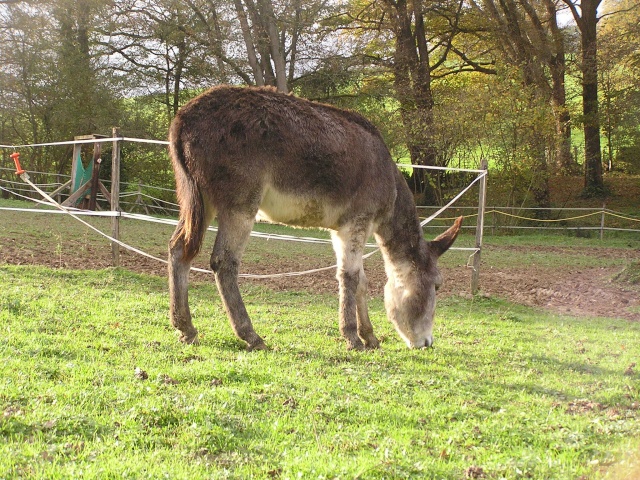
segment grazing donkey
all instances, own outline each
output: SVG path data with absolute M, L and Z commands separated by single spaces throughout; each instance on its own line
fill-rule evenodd
M 192 323 L 188 302 L 188 275 L 192 260 L 200 250 L 207 227 L 217 214 L 218 230 L 210 262 L 225 309 L 236 335 L 247 343 L 250 350 L 266 348 L 263 339 L 255 332 L 241 296 L 237 281 L 241 257 L 257 215 L 271 221 L 301 227 L 318 227 L 330 230 L 337 259 L 340 304 L 339 327 L 349 349 L 377 348 L 379 344 L 368 316 L 362 254 L 366 239 L 373 234 L 382 252 L 388 281 L 385 288 L 385 304 L 388 316 L 409 348 L 431 346 L 436 290 L 443 281 L 435 262 L 457 238 L 462 218 L 432 242 L 425 242 L 411 193 L 376 128 L 359 114 L 275 92 L 269 88 L 246 88 L 219 86 L 206 92 L 191 101 L 178 112 L 170 128 L 170 151 L 176 179 L 181 218 L 169 244 L 170 313 L 172 325 L 181 332 L 180 340 L 186 343 L 197 343 L 197 332 Z

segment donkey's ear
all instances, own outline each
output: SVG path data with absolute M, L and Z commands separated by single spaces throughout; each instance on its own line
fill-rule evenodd
M 433 252 L 439 257 L 449 249 L 454 242 L 458 235 L 460 230 L 463 219 L 461 215 L 455 221 L 453 225 L 446 231 L 437 237 L 432 241 L 428 243 L 429 249 Z

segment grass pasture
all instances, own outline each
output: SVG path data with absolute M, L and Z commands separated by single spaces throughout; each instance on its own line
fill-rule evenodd
M 179 345 L 168 323 L 165 281 L 121 270 L 73 271 L 1 266 L 0 321 L 2 328 L 0 406 L 4 411 L 0 424 L 0 478 L 15 478 L 463 478 L 483 474 L 487 478 L 593 478 L 607 465 L 615 465 L 636 447 L 640 432 L 638 375 L 632 366 L 640 349 L 640 325 L 608 319 L 559 318 L 491 299 L 449 299 L 441 302 L 436 349 L 409 352 L 384 320 L 380 301 L 373 302 L 374 320 L 385 343 L 379 352 L 346 353 L 334 321 L 336 298 L 295 292 L 276 292 L 253 286 L 246 293 L 251 314 L 273 350 L 247 354 L 233 336 L 211 285 L 196 285 L 191 296 L 203 340 L 198 348 Z
M 379 295 L 370 301 L 371 317 L 383 347 L 374 352 L 347 352 L 337 329 L 337 295 L 305 289 L 276 289 L 246 281 L 242 286 L 249 312 L 271 350 L 247 353 L 233 335 L 212 282 L 196 281 L 189 292 L 195 322 L 201 333 L 200 346 L 182 346 L 169 324 L 166 278 L 109 267 L 92 270 L 65 267 L 67 248 L 91 255 L 102 241 L 71 223 L 61 228 L 59 216 L 49 225 L 44 214 L 25 226 L 8 212 L 0 212 L 0 248 L 17 252 L 26 241 L 38 259 L 48 247 L 53 263 L 0 266 L 0 478 L 165 478 L 180 479 L 239 478 L 282 479 L 306 478 L 551 479 L 635 479 L 640 472 L 640 323 L 622 319 L 563 316 L 490 297 L 449 296 L 440 300 L 435 328 L 436 348 L 408 351 L 385 317 Z M 252 244 L 248 253 L 252 262 L 316 253 L 306 247 L 267 243 L 267 249 Z M 150 250 L 163 251 L 170 228 L 153 225 L 122 231 Z M 563 261 L 556 251 L 550 260 L 537 251 L 528 258 L 511 257 L 511 262 L 557 264 Z M 488 250 L 484 261 L 507 262 L 506 250 Z M 638 248 L 638 241 L 621 240 L 616 248 Z M 604 256 L 600 261 L 622 267 L 626 263 Z M 321 265 L 331 260 L 331 251 L 321 251 Z M 518 241 L 511 237 L 494 242 L 511 244 Z M 581 268 L 586 259 L 568 260 Z M 34 243 L 46 235 L 49 245 Z

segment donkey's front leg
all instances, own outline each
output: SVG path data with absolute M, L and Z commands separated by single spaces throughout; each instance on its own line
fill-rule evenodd
M 238 273 L 241 257 L 253 226 L 255 215 L 235 214 L 225 213 L 218 216 L 218 231 L 210 261 L 211 267 L 215 274 L 216 283 L 233 330 L 238 337 L 246 342 L 249 350 L 266 349 L 264 341 L 255 331 L 241 296 L 238 284 Z
M 357 311 L 356 292 L 358 287 L 359 277 L 359 273 L 343 269 L 338 265 L 337 277 L 339 284 L 339 328 L 342 335 L 347 340 L 347 349 L 365 350 L 365 347 L 358 335 L 356 315 Z
M 357 312 L 357 329 L 359 337 L 363 340 L 364 344 L 367 349 L 374 349 L 379 347 L 379 341 L 374 334 L 372 325 L 369 319 L 367 301 L 367 281 L 362 264 L 359 275 L 359 281 L 356 294 Z
M 191 262 L 184 259 L 184 243 L 180 234 L 183 227 L 179 224 L 169 244 L 169 260 L 168 264 L 169 276 L 170 304 L 170 315 L 171 323 L 175 328 L 181 332 L 180 341 L 189 344 L 198 344 L 198 331 L 193 327 L 188 301 L 188 287 L 189 273 Z
M 339 284 L 339 299 L 340 303 L 339 318 L 339 330 L 347 342 L 347 349 L 363 350 L 372 340 L 373 333 L 366 311 L 366 296 L 364 292 L 366 288 L 366 278 L 365 284 L 361 285 L 361 276 L 364 277 L 362 270 L 362 253 L 366 239 L 370 230 L 369 222 L 362 222 L 362 224 L 353 224 L 343 227 L 340 231 L 332 232 L 332 240 L 337 259 L 337 277 Z M 361 326 L 358 321 L 359 309 L 364 313 Z M 361 330 L 364 335 L 365 345 L 359 335 Z M 368 327 L 371 332 L 366 332 Z

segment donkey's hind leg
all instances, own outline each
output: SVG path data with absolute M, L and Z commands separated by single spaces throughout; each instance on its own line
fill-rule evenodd
M 218 231 L 210 261 L 211 267 L 215 274 L 216 282 L 226 311 L 232 327 L 236 335 L 247 343 L 249 350 L 267 349 L 263 339 L 255 332 L 240 293 L 238 285 L 238 274 L 241 257 L 247 242 L 254 223 L 255 213 L 251 215 L 244 212 L 226 212 L 218 214 Z
M 183 225 L 179 224 L 170 242 L 168 260 L 169 277 L 170 303 L 170 316 L 172 325 L 181 332 L 180 341 L 189 344 L 198 344 L 198 331 L 193 327 L 188 301 L 188 284 L 191 261 L 184 258 L 184 244 L 181 234 Z

